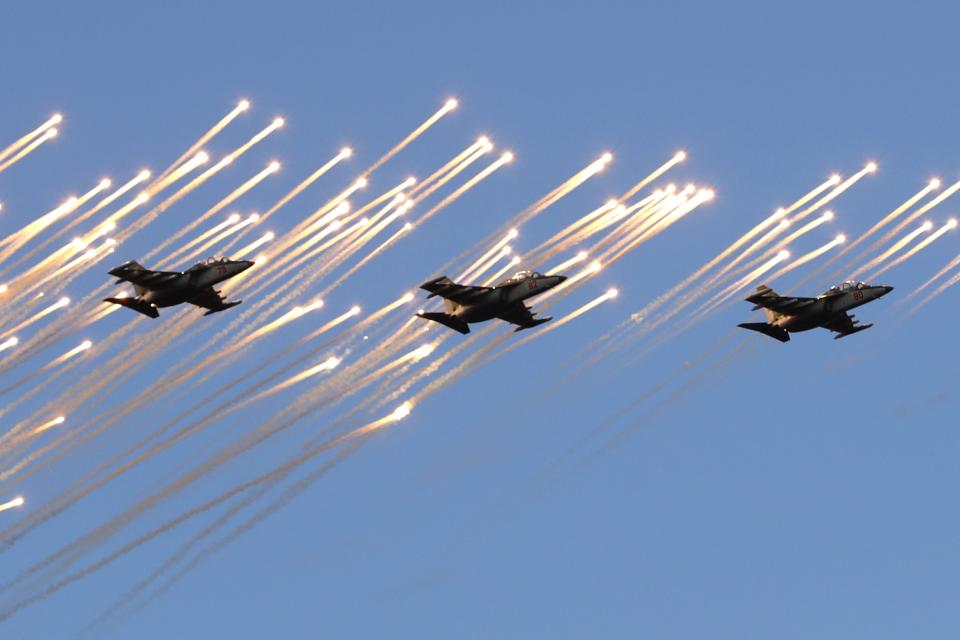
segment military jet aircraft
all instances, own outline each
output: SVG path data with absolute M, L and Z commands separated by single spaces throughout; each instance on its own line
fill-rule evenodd
M 456 284 L 445 276 L 431 280 L 421 285 L 422 289 L 430 292 L 429 298 L 438 296 L 444 299 L 445 312 L 419 312 L 419 317 L 438 322 L 465 335 L 471 331 L 467 323 L 476 323 L 498 318 L 517 325 L 516 331 L 533 327 L 549 321 L 551 317 L 537 318 L 524 301 L 532 297 L 550 290 L 566 280 L 566 276 L 554 275 L 546 276 L 533 271 L 521 271 L 493 287 Z
M 789 333 L 804 331 L 816 328 L 824 328 L 837 333 L 834 340 L 871 328 L 873 324 L 859 324 L 848 311 L 884 296 L 894 289 L 889 286 L 877 286 L 855 281 L 847 281 L 832 287 L 816 298 L 781 296 L 765 285 L 759 286 L 755 294 L 745 300 L 755 305 L 754 310 L 763 308 L 767 317 L 767 323 L 741 323 L 739 327 L 759 332 L 782 342 L 790 341 Z
M 104 299 L 105 302 L 121 305 L 153 318 L 159 317 L 158 308 L 188 303 L 207 309 L 205 316 L 237 306 L 242 301 L 225 302 L 214 286 L 250 268 L 255 262 L 247 260 L 232 260 L 225 258 L 210 258 L 196 264 L 182 272 L 158 271 L 148 270 L 135 261 L 129 261 L 107 272 L 118 278 L 117 283 L 131 282 L 136 293 L 136 297 L 113 297 Z

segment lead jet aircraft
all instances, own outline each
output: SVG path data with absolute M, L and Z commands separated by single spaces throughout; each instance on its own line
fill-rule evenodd
M 205 316 L 237 306 L 242 301 L 225 302 L 214 286 L 250 268 L 255 262 L 246 260 L 232 260 L 225 258 L 209 258 L 182 272 L 148 270 L 135 261 L 129 261 L 107 272 L 118 278 L 117 283 L 128 282 L 132 284 L 136 293 L 136 297 L 113 297 L 104 299 L 105 302 L 121 305 L 153 318 L 159 317 L 158 308 L 188 303 L 207 309 Z
M 463 334 L 471 332 L 468 323 L 482 322 L 496 318 L 517 325 L 515 332 L 551 321 L 551 317 L 537 318 L 524 301 L 549 290 L 566 280 L 566 276 L 554 275 L 548 276 L 532 271 L 521 271 L 493 287 L 456 284 L 445 276 L 431 280 L 421 285 L 422 289 L 430 292 L 429 298 L 438 296 L 444 299 L 445 312 L 419 312 L 417 316 L 440 323 Z
M 766 285 L 759 286 L 755 294 L 745 300 L 755 305 L 754 310 L 762 308 L 767 316 L 767 323 L 741 323 L 739 327 L 759 332 L 782 342 L 790 341 L 789 333 L 804 331 L 816 328 L 824 328 L 837 333 L 834 340 L 871 328 L 873 324 L 859 324 L 848 311 L 882 297 L 894 289 L 889 286 L 876 286 L 854 281 L 847 281 L 832 287 L 816 298 L 783 296 L 778 295 Z

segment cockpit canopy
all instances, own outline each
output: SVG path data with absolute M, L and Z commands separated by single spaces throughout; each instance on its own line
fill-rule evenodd
M 824 293 L 828 295 L 845 292 L 853 290 L 859 290 L 869 286 L 865 283 L 861 281 L 857 281 L 849 280 L 833 286 Z
M 188 269 L 188 271 L 193 271 L 230 262 L 230 259 L 223 257 L 210 257 L 195 264 Z
M 541 273 L 535 271 L 529 270 L 523 270 L 516 273 L 503 282 L 506 284 L 518 282 L 526 280 L 532 278 L 538 278 L 543 277 Z

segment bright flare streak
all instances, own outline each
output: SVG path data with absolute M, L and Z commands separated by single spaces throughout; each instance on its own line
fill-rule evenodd
M 413 227 L 412 223 L 407 223 L 374 249 L 342 275 L 327 289 L 328 291 L 338 286 L 394 243 L 402 236 L 411 231 Z M 406 212 L 406 204 L 380 223 L 372 228 L 362 236 L 355 241 L 354 246 L 358 249 L 388 225 L 397 217 Z
M 515 267 L 520 264 L 521 260 L 520 256 L 514 256 L 509 262 L 492 274 L 489 277 L 483 284 L 483 286 L 491 286 L 498 282 L 510 269 Z
M 19 330 L 31 325 L 46 316 L 62 308 L 67 306 L 70 302 L 69 298 L 63 297 L 56 302 L 12 328 L 4 332 L 4 335 L 9 335 L 18 332 Z
M 9 145 L 0 152 L 0 163 L 35 138 L 41 135 L 54 126 L 62 121 L 62 115 L 56 114 L 37 128 L 25 135 L 21 137 Z
M 903 263 L 927 247 L 943 235 L 957 227 L 957 220 L 951 219 L 935 232 L 926 238 L 922 240 L 905 253 L 873 273 L 866 279 L 871 282 L 887 271 Z
M 159 176 L 146 189 L 146 193 L 151 196 L 155 195 L 180 179 L 195 169 L 209 161 L 209 155 L 202 151 L 195 154 L 192 158 L 170 173 Z M 225 165 L 222 160 L 214 167 L 218 169 Z
M 263 221 L 267 219 L 310 186 L 314 182 L 332 169 L 343 160 L 351 156 L 352 152 L 349 148 L 345 148 L 302 181 L 267 210 L 262 217 Z
M 390 419 L 395 422 L 402 420 L 411 414 L 413 406 L 410 401 L 406 401 L 395 409 L 390 415 Z
M 830 259 L 821 267 L 814 271 L 805 281 L 809 281 L 812 277 L 829 268 L 843 256 L 848 254 L 897 218 L 931 192 L 940 187 L 940 181 L 934 178 L 925 187 L 902 203 L 864 233 Z M 854 264 L 862 260 L 872 251 L 876 250 L 883 243 L 883 239 L 859 254 L 855 258 L 845 265 L 844 270 L 852 268 Z
M 293 268 L 353 235 L 369 225 L 371 221 L 367 218 L 363 218 L 322 244 L 313 248 L 310 252 L 303 255 L 296 261 L 286 267 Z M 297 252 L 300 253 L 307 248 L 311 247 L 329 234 L 342 228 L 344 224 L 338 220 L 334 220 L 331 224 L 314 236 L 304 244 L 297 248 Z
M 787 273 L 816 259 L 836 247 L 842 244 L 846 241 L 846 237 L 841 234 L 826 244 L 805 254 L 779 270 L 770 276 L 770 280 L 776 280 Z
M 479 271 L 479 267 L 484 264 L 496 254 L 506 247 L 511 240 L 515 239 L 518 235 L 517 229 L 511 229 L 503 238 L 495 243 L 490 249 L 485 252 L 472 264 L 457 277 L 457 281 L 463 281 L 468 278 L 475 277 L 475 271 Z
M 629 231 L 603 252 L 602 257 L 606 263 L 614 262 L 627 253 L 669 227 L 701 205 L 713 198 L 713 191 L 701 188 L 693 198 L 685 201 L 686 196 L 682 195 L 678 197 L 671 196 L 668 201 L 675 198 L 676 202 L 668 204 L 664 207 L 656 209 L 652 215 L 644 217 L 638 216 L 640 223 Z
M 748 286 L 757 279 L 781 262 L 789 258 L 790 254 L 787 250 L 781 250 L 776 255 L 759 266 L 714 296 L 699 308 L 695 314 L 702 315 L 707 313 L 739 291 Z
M 857 182 L 864 177 L 875 172 L 876 168 L 871 162 L 863 169 L 839 184 L 828 192 L 828 193 L 808 207 L 797 214 L 791 220 L 791 222 L 796 222 L 803 219 L 831 201 L 853 186 Z
M 538 297 L 538 301 L 541 303 L 557 295 L 561 292 L 581 281 L 587 278 L 592 277 L 602 270 L 602 264 L 598 261 L 593 261 L 585 268 L 573 276 Z
M 932 225 L 929 221 L 924 223 L 918 228 L 904 236 L 875 258 L 853 272 L 851 277 L 855 277 L 858 275 L 876 267 L 905 247 L 916 238 L 932 229 Z
M 319 299 L 305 306 L 297 306 L 277 319 L 253 331 L 238 343 L 238 347 L 243 346 L 303 316 L 312 311 L 322 308 L 325 303 Z
M 837 185 L 841 182 L 841 178 L 838 174 L 834 174 L 826 181 L 816 187 L 783 210 L 787 214 L 791 213 L 803 206 L 827 190 Z
M 40 286 L 57 277 L 72 270 L 81 264 L 105 252 L 112 253 L 117 243 L 113 238 L 108 238 L 97 247 L 91 249 L 84 245 L 85 251 L 81 254 L 46 276 L 37 282 L 34 286 Z
M 580 251 L 574 256 L 550 269 L 545 272 L 547 275 L 558 274 L 572 266 L 581 262 L 587 259 L 588 255 L 587 251 Z
M 284 124 L 283 118 L 277 118 L 269 125 L 253 136 L 245 143 L 229 154 L 224 160 L 230 162 L 237 159 L 272 133 L 282 127 Z M 280 166 L 277 166 L 274 171 L 278 170 Z
M 193 155 L 237 117 L 249 109 L 250 103 L 246 100 L 241 100 L 234 109 L 225 116 L 206 132 L 166 169 L 158 176 L 158 181 L 165 178 L 188 158 Z
M 273 232 L 267 232 L 257 240 L 242 248 L 236 254 L 241 257 L 251 254 L 256 250 L 265 244 L 273 240 L 275 236 Z
M 114 225 L 134 210 L 149 201 L 150 196 L 146 191 L 142 191 L 132 200 L 112 214 L 98 227 L 94 233 L 99 233 L 102 229 L 108 225 Z
M 482 137 L 475 142 L 467 147 L 438 169 L 410 190 L 411 198 L 417 198 L 418 194 L 432 184 L 437 180 L 446 175 L 455 167 L 459 165 L 479 151 L 484 150 L 492 150 L 493 146 L 486 137 Z
M 32 431 L 31 435 L 36 435 L 45 431 L 53 427 L 61 425 L 65 422 L 65 416 L 58 416 L 42 424 L 37 427 Z
M 92 342 L 88 340 L 84 340 L 81 344 L 65 353 L 56 359 L 50 362 L 46 367 L 51 367 L 56 366 L 65 362 L 71 358 L 76 356 L 88 350 L 92 347 Z
M 679 151 L 668 161 L 659 167 L 632 187 L 619 198 L 620 202 L 627 200 L 641 191 L 645 187 L 668 171 L 677 164 L 684 161 L 687 158 L 685 152 Z
M 479 278 L 496 264 L 500 260 L 508 256 L 512 253 L 512 248 L 509 246 L 503 246 L 499 252 L 485 262 L 479 265 L 465 278 L 460 278 L 460 281 L 470 280 L 474 280 Z
M 457 107 L 457 101 L 452 99 L 446 102 L 443 106 L 409 134 L 402 140 L 379 159 L 367 170 L 367 174 L 371 173 L 388 161 L 431 127 L 449 112 Z
M 312 339 L 334 328 L 340 324 L 361 313 L 361 308 L 357 306 L 352 307 L 346 312 L 332 319 L 317 329 L 309 335 L 309 339 Z
M 11 337 L 1 343 L 0 344 L 0 352 L 4 351 L 17 345 L 18 344 L 18 340 L 15 336 L 11 336 Z
M 919 218 L 955 194 L 960 188 L 960 181 L 958 181 L 934 198 L 914 211 L 874 243 L 858 257 L 858 260 L 868 253 L 874 251 L 897 235 Z
M 797 239 L 829 221 L 833 220 L 835 216 L 832 211 L 828 211 L 817 218 L 801 227 L 781 240 L 776 243 L 775 251 L 789 245 Z
M 221 232 L 205 244 L 202 248 L 196 251 L 202 252 L 225 238 L 236 233 L 246 227 L 257 223 L 260 219 L 260 215 L 255 213 L 250 215 L 235 225 Z
M 416 199 L 418 202 L 425 199 L 444 186 L 491 150 L 492 146 L 479 148 L 469 155 L 445 174 L 428 186 L 425 186 L 427 181 L 417 190 Z
M 345 213 L 344 205 L 349 208 L 347 200 L 352 194 L 366 186 L 367 182 L 363 180 L 356 180 L 350 186 L 322 205 L 312 213 L 303 221 L 294 227 L 290 233 L 294 242 L 302 235 L 311 232 L 329 221 L 329 220 Z M 360 215 L 360 210 L 355 214 Z
M 143 170 L 130 180 L 98 203 L 91 209 L 85 212 L 70 223 L 63 231 L 67 231 L 96 213 L 110 205 L 118 199 L 149 178 L 151 173 L 147 170 Z M 115 221 L 110 219 L 97 227 L 86 240 L 87 242 L 98 237 L 104 233 L 112 230 L 116 226 Z
M 960 254 L 958 254 L 940 270 L 933 276 L 925 282 L 916 290 L 909 295 L 908 298 L 912 298 L 928 288 L 935 282 L 941 278 L 947 273 L 960 265 Z
M 436 343 L 429 343 L 421 346 L 404 356 L 404 359 L 408 359 L 415 362 L 427 357 L 432 354 L 436 347 Z
M 917 309 L 924 306 L 950 288 L 956 285 L 960 280 L 960 273 L 955 274 L 942 284 L 935 290 L 913 306 L 912 312 L 916 312 Z M 929 282 L 924 285 L 924 288 L 929 285 Z M 913 294 L 919 293 L 919 290 Z
M 608 213 L 627 209 L 616 200 L 611 199 L 599 207 L 581 217 L 556 234 L 541 247 L 554 246 L 547 254 L 551 256 L 569 244 L 579 241 L 593 233 L 591 232 L 577 232 L 585 227 L 589 229 L 593 229 L 593 223 L 602 225 L 597 230 L 604 228 L 609 225 L 600 222 L 609 218 Z M 650 200 L 660 199 L 662 192 L 658 192 L 656 196 L 649 196 L 640 201 L 646 204 Z
M 32 238 L 60 218 L 76 208 L 78 200 L 74 195 L 57 207 L 24 226 L 17 231 L 0 241 L 0 247 L 7 247 L 0 252 L 0 262 L 7 259 Z
M 612 160 L 612 156 L 606 152 L 598 159 L 580 171 L 542 198 L 531 208 L 526 217 L 520 221 L 521 223 L 533 215 L 547 208 L 565 196 L 595 175 L 603 170 Z
M 235 225 L 240 221 L 240 215 L 235 213 L 229 216 L 224 220 L 199 235 L 199 236 L 168 256 L 163 262 L 168 264 L 194 247 L 230 226 Z
M 512 154 L 505 153 L 497 160 L 492 163 L 472 177 L 433 207 L 423 214 L 414 224 L 418 226 L 425 221 L 460 197 L 500 168 L 512 160 Z
M 581 316 L 607 301 L 616 298 L 619 294 L 618 289 L 609 289 L 608 291 L 571 312 L 565 316 L 551 323 L 548 327 L 544 327 L 540 333 L 555 329 Z
M 10 501 L 0 504 L 0 512 L 15 508 L 22 506 L 25 502 L 23 497 L 18 496 Z
M 16 153 L 6 161 L 0 162 L 0 173 L 16 163 L 40 146 L 57 135 L 57 129 L 50 128 L 32 142 L 23 147 L 20 151 Z
M 409 303 L 408 294 L 403 294 L 405 295 L 395 301 L 384 306 L 364 319 L 363 324 L 368 326 L 379 320 L 392 311 Z M 355 315 L 360 313 L 360 307 L 354 306 L 350 311 L 351 314 Z
M 335 357 L 331 357 L 315 366 L 305 370 L 272 387 L 258 395 L 255 399 L 271 394 L 275 393 L 291 386 L 320 373 L 331 371 L 341 364 L 341 359 Z
M 772 224 L 783 220 L 787 212 L 786 209 L 780 208 L 755 226 L 711 260 L 666 293 L 662 295 L 647 307 L 645 316 L 679 293 L 686 290 L 690 286 L 748 242 L 768 228 Z

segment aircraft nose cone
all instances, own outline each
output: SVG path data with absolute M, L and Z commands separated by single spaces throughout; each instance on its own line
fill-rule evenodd
M 254 266 L 255 262 L 251 260 L 242 260 L 238 262 L 240 272 L 244 271 Z
M 884 295 L 891 292 L 894 288 L 895 287 L 889 286 L 883 286 L 880 288 L 884 291 L 882 295 Z

